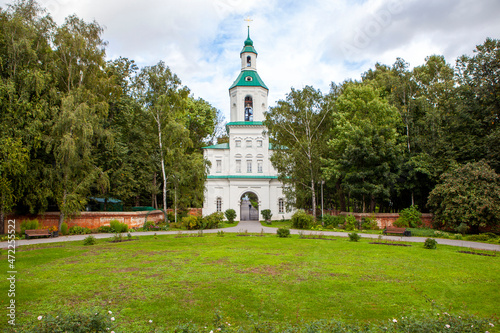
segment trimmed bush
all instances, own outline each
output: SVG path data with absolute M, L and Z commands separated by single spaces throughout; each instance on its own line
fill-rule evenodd
M 313 224 L 314 220 L 313 216 L 309 215 L 303 210 L 299 209 L 293 215 L 291 219 L 291 226 L 292 228 L 303 229 L 310 229 L 310 228 Z
M 38 220 L 34 219 L 35 220 L 26 220 L 21 222 L 20 231 L 21 229 L 21 234 L 25 234 L 25 230 L 39 229 L 39 224 Z
M 355 233 L 350 233 L 348 234 L 350 241 L 354 242 L 358 242 L 361 238 L 362 237 L 358 234 L 354 232 Z
M 425 241 L 424 246 L 424 248 L 429 249 L 436 249 L 437 245 L 437 241 L 436 240 L 431 238 L 427 238 Z
M 185 229 L 191 230 L 200 229 L 201 225 L 201 218 L 197 216 L 191 215 L 190 216 L 184 217 L 182 219 L 182 227 L 187 228 Z
M 69 229 L 69 234 L 72 235 L 77 235 L 90 234 L 91 232 L 92 231 L 88 228 L 79 226 L 74 226 Z
M 355 230 L 357 225 L 357 221 L 355 217 L 352 215 L 348 215 L 345 219 L 345 221 L 344 226 L 345 230 L 350 231 Z
M 61 234 L 64 235 L 68 235 L 69 233 L 69 229 L 67 223 L 63 222 L 61 226 Z
M 407 227 L 416 228 L 422 225 L 422 219 L 421 221 L 422 213 L 418 210 L 418 206 L 415 205 L 408 208 L 403 209 L 400 213 L 398 219 L 394 222 L 394 226 L 399 227 Z
M 86 245 L 92 245 L 96 244 L 97 241 L 93 235 L 88 235 L 90 236 L 87 236 L 84 240 L 83 244 Z
M 224 219 L 224 214 L 221 212 L 216 212 L 204 217 L 202 220 L 203 226 L 198 229 L 212 229 L 220 227 Z
M 111 220 L 110 223 L 111 232 L 114 232 L 119 233 L 124 232 L 122 233 L 128 232 L 128 225 L 124 223 L 122 223 L 117 220 Z
M 261 213 L 265 221 L 269 224 L 271 224 L 271 219 L 273 214 L 272 214 L 270 209 L 265 209 L 261 211 Z
M 227 218 L 228 223 L 234 223 L 234 221 L 236 217 L 236 211 L 233 209 L 227 209 L 224 214 L 225 214 L 226 220 Z
M 285 238 L 290 237 L 290 230 L 286 228 L 278 228 L 277 231 L 277 236 L 281 238 Z

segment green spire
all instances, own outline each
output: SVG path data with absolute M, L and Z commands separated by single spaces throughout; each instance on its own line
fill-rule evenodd
M 253 42 L 250 37 L 249 30 L 249 25 L 248 27 L 248 33 L 247 38 L 244 43 L 244 46 L 240 54 L 246 52 L 251 52 L 257 54 L 257 53 L 254 47 L 253 46 Z

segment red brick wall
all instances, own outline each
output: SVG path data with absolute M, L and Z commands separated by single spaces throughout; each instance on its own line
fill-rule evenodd
M 399 218 L 399 214 L 397 213 L 355 213 L 341 212 L 340 215 L 354 215 L 357 221 L 361 221 L 362 217 L 370 217 L 374 216 L 377 222 L 378 226 L 382 229 L 389 226 L 392 226 L 395 221 Z M 432 222 L 433 214 L 422 214 L 422 221 L 425 227 L 432 227 Z
M 159 210 L 153 211 L 127 212 L 82 212 L 77 216 L 71 219 L 66 219 L 67 227 L 77 226 L 86 227 L 92 229 L 97 228 L 101 226 L 108 225 L 111 220 L 117 220 L 128 225 L 130 228 L 137 227 L 142 227 L 147 215 L 147 220 L 157 222 L 163 220 L 163 212 Z M 5 230 L 7 230 L 7 226 L 8 220 L 14 219 L 16 222 L 16 231 L 20 231 L 21 221 L 37 219 L 39 223 L 40 228 L 54 226 L 58 226 L 59 220 L 59 212 L 47 212 L 39 215 L 14 216 L 16 215 L 8 216 L 5 220 Z M 196 215 L 201 216 L 201 208 L 194 208 L 189 211 L 189 215 Z M 166 213 L 173 213 L 173 209 L 168 209 Z

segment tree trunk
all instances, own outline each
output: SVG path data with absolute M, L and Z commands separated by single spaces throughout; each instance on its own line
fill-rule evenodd
M 62 224 L 64 222 L 64 218 L 65 216 L 62 209 L 60 209 L 60 213 L 59 220 L 58 229 L 60 232 Z M 62 203 L 61 208 L 65 206 L 67 193 L 66 190 L 64 190 L 63 195 L 63 199 Z
M 312 201 L 312 212 L 314 219 L 315 221 L 316 219 L 316 201 L 315 186 L 314 181 L 315 180 L 311 179 L 311 183 Z
M 155 193 L 154 192 L 155 187 L 156 189 L 157 181 L 156 176 L 156 172 L 154 172 L 153 175 L 153 184 L 152 182 L 153 188 L 152 199 L 151 206 L 156 209 L 158 208 L 157 205 L 157 197 Z
M 164 155 L 162 145 L 162 138 L 161 125 L 159 117 L 158 117 L 157 121 L 159 138 L 159 142 L 160 152 L 161 162 L 163 181 L 163 204 L 164 220 L 168 222 L 168 218 L 166 213 L 167 209 L 167 200 L 166 196 L 167 188 L 167 181 L 165 167 Z
M 339 199 L 340 207 L 340 211 L 346 211 L 346 206 L 345 197 L 341 184 L 341 178 L 339 178 L 336 182 L 335 186 L 336 186 L 337 191 Z
M 5 227 L 4 223 L 5 217 L 3 206 L 0 209 L 0 234 L 5 234 Z

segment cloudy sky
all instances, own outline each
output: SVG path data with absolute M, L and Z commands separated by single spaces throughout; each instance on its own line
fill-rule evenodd
M 269 103 L 272 107 L 278 99 L 283 99 L 292 86 L 299 89 L 309 84 L 327 93 L 331 81 L 339 83 L 349 78 L 357 79 L 377 62 L 392 65 L 398 56 L 404 59 L 413 67 L 423 64 L 425 57 L 434 54 L 444 55 L 447 61 L 453 64 L 458 56 L 471 53 L 477 44 L 482 44 L 487 37 L 500 38 L 500 1 L 494 0 L 223 0 L 38 0 L 60 25 L 69 14 L 75 14 L 88 21 L 95 20 L 105 28 L 103 38 L 108 41 L 107 56 L 112 59 L 120 56 L 135 60 L 140 67 L 153 65 L 162 60 L 176 73 L 195 96 L 203 98 L 222 111 L 229 121 L 229 102 L 228 89 L 240 71 L 239 55 L 247 33 L 246 17 L 252 17 L 250 33 L 258 53 L 257 66 L 260 75 L 270 90 Z M 12 1 L 0 0 L 1 8 Z

